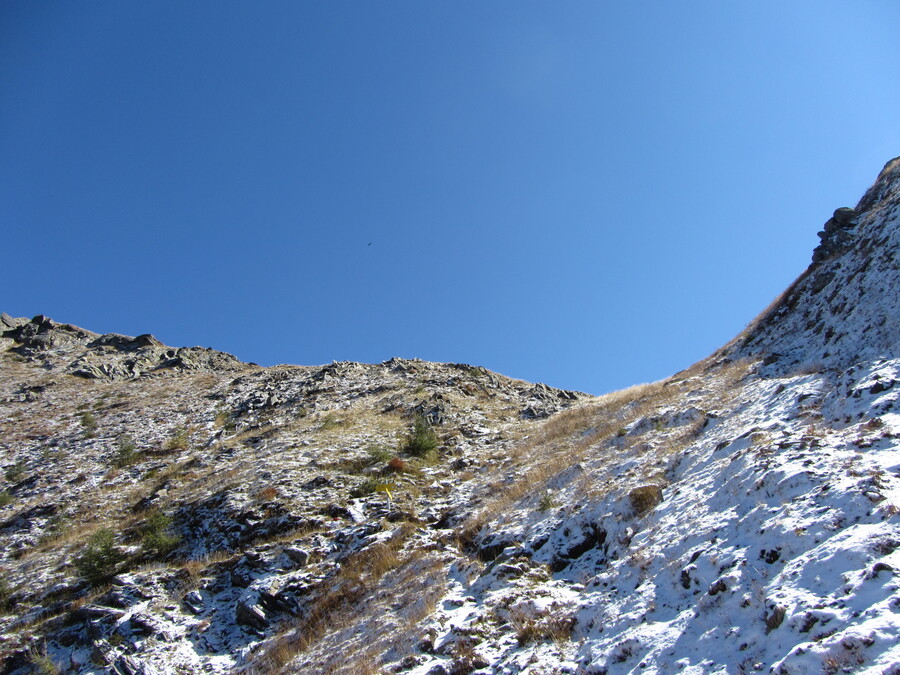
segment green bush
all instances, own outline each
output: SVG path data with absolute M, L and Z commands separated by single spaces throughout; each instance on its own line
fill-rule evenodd
M 219 428 L 221 428 L 228 432 L 233 432 L 236 428 L 236 421 L 231 412 L 227 409 L 220 409 L 216 412 L 215 421 L 215 425 Z
M 556 507 L 557 503 L 554 498 L 551 492 L 548 491 L 543 494 L 539 502 L 538 506 L 538 510 L 542 512 Z
M 4 491 L 0 491 L 0 507 L 4 507 L 8 505 L 14 501 L 14 497 L 6 490 L 2 490 Z
M 352 489 L 350 493 L 351 498 L 360 498 L 374 493 L 379 485 L 381 484 L 381 480 L 375 478 L 369 477 Z
M 439 440 L 435 432 L 426 418 L 422 415 L 417 415 L 401 449 L 404 452 L 413 456 L 421 458 L 430 458 L 435 455 L 439 444 Z
M 13 592 L 4 578 L 0 577 L 0 612 L 7 612 L 13 607 L 12 596 Z
M 117 468 L 123 468 L 136 462 L 138 457 L 136 450 L 136 444 L 128 435 L 123 435 L 118 438 L 118 447 L 111 459 L 111 464 Z
M 62 672 L 46 651 L 46 646 L 40 648 L 32 647 L 28 653 L 28 657 L 34 672 L 40 675 L 58 675 Z
M 16 482 L 24 476 L 26 464 L 24 460 L 19 460 L 7 468 L 4 473 L 4 477 L 11 482 Z
M 141 528 L 141 534 L 142 538 L 141 545 L 145 554 L 151 557 L 162 557 L 174 550 L 180 544 L 180 538 L 177 534 L 173 534 L 168 531 L 172 521 L 171 517 L 159 511 L 153 511 L 145 520 Z
M 91 438 L 95 437 L 98 426 L 95 416 L 89 411 L 85 411 L 81 413 L 81 423 L 85 433 L 85 438 Z
M 125 557 L 115 545 L 115 535 L 111 529 L 105 528 L 99 530 L 92 535 L 82 552 L 75 561 L 76 568 L 83 578 L 94 586 L 100 585 L 110 580 L 117 572 Z
M 190 444 L 190 436 L 191 430 L 186 427 L 179 427 L 170 438 L 166 440 L 163 446 L 163 450 L 169 452 L 177 450 L 187 450 Z
M 337 417 L 337 415 L 333 413 L 328 413 L 322 418 L 319 429 L 322 430 L 332 430 L 343 426 L 344 421 Z
M 366 451 L 371 463 L 386 463 L 392 459 L 396 454 L 389 448 L 382 445 L 370 445 Z

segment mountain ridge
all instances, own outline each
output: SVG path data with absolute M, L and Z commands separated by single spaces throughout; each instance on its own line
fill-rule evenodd
M 392 359 L 379 364 L 259 367 L 214 350 L 166 347 L 150 336 L 101 335 L 52 320 L 0 318 L 0 460 L 4 469 L 0 526 L 0 672 L 106 673 L 406 673 L 424 675 L 585 673 L 871 673 L 900 675 L 900 330 L 896 291 L 900 282 L 900 159 L 890 160 L 855 208 L 839 208 L 825 226 L 811 266 L 738 337 L 706 359 L 664 380 L 597 397 L 511 379 L 471 365 Z
M 767 310 L 760 315 L 733 348 L 724 352 L 726 358 L 763 357 L 772 363 L 779 362 L 778 369 L 812 367 L 848 367 L 854 359 L 896 353 L 897 345 L 896 335 L 900 334 L 900 305 L 895 294 L 889 291 L 900 283 L 895 266 L 894 253 L 900 245 L 896 223 L 900 206 L 900 156 L 887 162 L 875 182 L 865 193 L 855 208 L 840 207 L 819 233 L 821 242 L 814 252 L 812 263 Z M 815 353 L 802 354 L 812 344 L 821 343 Z M 878 274 L 865 274 L 873 265 Z

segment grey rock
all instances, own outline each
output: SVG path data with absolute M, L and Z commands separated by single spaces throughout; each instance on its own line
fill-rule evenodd
M 812 259 L 813 263 L 818 263 L 837 255 L 849 249 L 854 239 L 852 231 L 857 226 L 856 211 L 848 207 L 842 207 L 834 211 L 833 217 L 824 224 L 823 231 L 817 233 L 821 240 L 820 245 L 814 250 Z
M 723 579 L 719 579 L 712 584 L 708 590 L 708 594 L 711 596 L 714 596 L 727 590 L 727 586 Z
M 192 590 L 186 594 L 183 600 L 183 603 L 188 610 L 195 614 L 199 614 L 203 611 L 205 604 L 202 596 L 198 590 Z
M 307 565 L 310 558 L 310 554 L 307 550 L 297 547 L 292 546 L 284 548 L 284 553 L 295 563 L 300 567 Z
M 174 672 L 167 667 L 160 668 L 144 660 L 131 655 L 124 655 L 115 660 L 113 667 L 113 671 L 122 675 L 169 675 Z
M 772 604 L 768 610 L 764 619 L 767 633 L 778 628 L 782 623 L 786 615 L 786 609 L 784 606 L 777 604 Z
M 5 313 L 0 313 L 0 334 L 4 333 L 9 330 L 12 330 L 28 322 L 28 318 L 15 318 Z
M 259 630 L 265 630 L 269 625 L 269 621 L 263 609 L 257 604 L 250 604 L 245 600 L 240 600 L 237 604 L 235 614 L 235 618 L 238 623 Z

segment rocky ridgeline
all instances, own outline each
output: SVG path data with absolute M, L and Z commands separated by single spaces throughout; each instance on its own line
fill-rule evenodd
M 81 377 L 113 381 L 131 379 L 150 373 L 168 370 L 179 371 L 235 371 L 247 367 L 231 355 L 206 348 L 170 348 L 148 334 L 132 337 L 115 334 L 100 335 L 69 324 L 59 324 L 40 314 L 30 320 L 10 317 L 4 313 L 0 318 L 0 336 L 15 343 L 13 351 L 34 361 L 43 361 L 53 368 L 65 358 L 72 359 L 64 366 L 67 373 Z
M 887 163 L 875 183 L 865 194 L 855 209 L 845 207 L 836 210 L 819 234 L 822 243 L 814 252 L 812 264 L 769 310 L 757 319 L 742 339 L 727 352 L 730 358 L 762 356 L 773 366 L 770 372 L 785 372 L 826 368 L 845 368 L 862 359 L 876 358 L 896 352 L 900 335 L 900 270 L 896 253 L 900 244 L 900 157 Z
M 855 209 L 839 208 L 826 224 L 812 265 L 747 331 L 712 356 L 669 379 L 596 398 L 509 379 L 474 366 L 395 359 L 376 365 L 348 363 L 260 368 L 208 350 L 173 350 L 148 337 L 101 336 L 42 318 L 0 320 L 0 458 L 4 471 L 0 528 L 2 672 L 150 673 L 406 673 L 420 675 L 579 673 L 774 673 L 785 675 L 854 672 L 900 675 L 900 311 L 898 307 L 900 160 L 891 161 Z

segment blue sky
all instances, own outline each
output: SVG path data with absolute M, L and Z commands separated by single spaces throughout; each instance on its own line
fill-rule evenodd
M 394 356 L 481 364 L 509 376 L 597 393 L 663 377 L 690 365 L 735 335 L 807 266 L 821 225 L 838 206 L 854 205 L 888 159 L 900 153 L 899 4 L 895 2 L 474 2 L 68 2 L 8 0 L 0 4 L 0 218 L 3 240 L 1 310 L 20 317 L 41 313 L 100 332 L 153 333 L 167 344 L 211 346 L 261 364 L 384 360 Z

